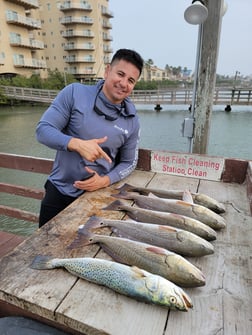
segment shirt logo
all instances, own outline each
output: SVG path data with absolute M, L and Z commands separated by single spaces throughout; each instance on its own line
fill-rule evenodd
M 126 135 L 128 134 L 128 130 L 126 129 L 124 129 L 116 125 L 114 125 L 114 129 L 115 128 L 119 130 Z

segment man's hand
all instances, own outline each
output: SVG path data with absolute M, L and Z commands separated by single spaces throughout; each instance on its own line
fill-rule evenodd
M 71 139 L 68 144 L 68 150 L 71 151 L 75 151 L 79 153 L 82 157 L 91 162 L 94 162 L 95 160 L 103 158 L 110 163 L 112 162 L 110 157 L 107 155 L 105 151 L 103 151 L 99 144 L 101 144 L 107 141 L 107 136 L 105 136 L 105 137 L 97 139 L 87 140 L 85 140 L 74 138 Z
M 87 172 L 91 174 L 94 173 L 94 175 L 90 178 L 86 180 L 82 181 L 75 181 L 73 185 L 77 188 L 82 190 L 89 191 L 93 191 L 106 187 L 110 185 L 110 178 L 107 176 L 101 176 L 95 171 L 87 167 L 84 168 L 88 171 Z

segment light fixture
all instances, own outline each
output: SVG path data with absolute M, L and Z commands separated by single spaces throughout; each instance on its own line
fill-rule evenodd
M 196 25 L 201 24 L 207 19 L 208 15 L 208 10 L 203 1 L 194 0 L 190 6 L 185 10 L 184 15 L 185 20 L 190 24 L 192 24 Z
M 223 4 L 221 12 L 221 15 L 224 16 L 226 14 L 228 7 L 227 3 L 224 1 Z

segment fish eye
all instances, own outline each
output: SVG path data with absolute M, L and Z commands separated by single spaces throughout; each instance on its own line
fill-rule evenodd
M 175 304 L 177 301 L 176 297 L 172 296 L 170 298 L 170 302 L 173 304 Z

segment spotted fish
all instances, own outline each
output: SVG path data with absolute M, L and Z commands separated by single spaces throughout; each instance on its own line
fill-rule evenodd
M 130 297 L 137 300 L 158 305 L 172 309 L 176 309 L 182 311 L 187 311 L 193 307 L 191 299 L 182 289 L 166 279 L 143 270 L 136 267 L 132 267 L 103 259 L 85 258 L 72 258 L 62 259 L 39 255 L 35 257 L 31 265 L 32 269 L 46 270 L 63 267 L 64 268 L 74 275 L 94 283 L 105 286 L 119 293 Z

